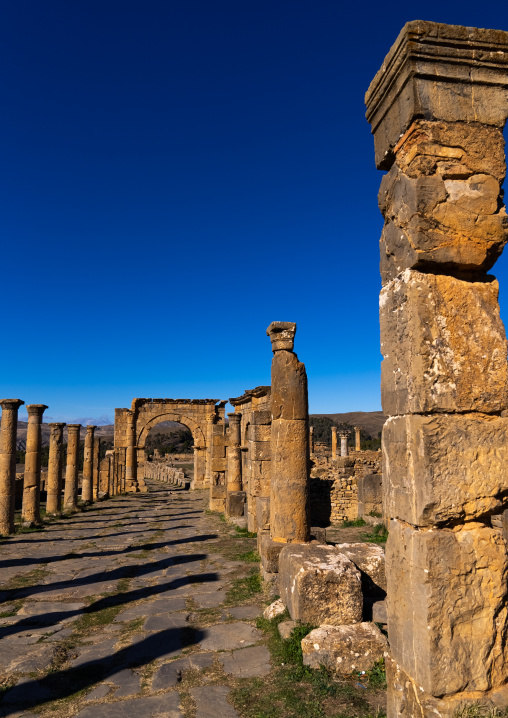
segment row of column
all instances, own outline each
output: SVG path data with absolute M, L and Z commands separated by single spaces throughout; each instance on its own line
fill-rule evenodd
M 18 414 L 19 407 L 25 403 L 18 399 L 5 399 L 0 401 L 2 416 L 0 427 L 0 534 L 6 535 L 14 532 L 15 505 L 16 449 Z M 43 414 L 48 406 L 41 404 L 27 405 L 28 420 L 21 520 L 26 525 L 36 525 L 41 523 L 40 504 L 41 480 L 41 427 Z M 47 494 L 46 513 L 51 514 L 59 514 L 62 509 L 63 469 L 63 437 L 64 423 L 50 423 L 50 439 L 47 484 Z M 69 424 L 68 430 L 67 463 L 65 477 L 63 508 L 67 511 L 76 510 L 78 503 L 78 461 L 81 424 Z M 91 503 L 97 498 L 99 479 L 99 440 L 94 438 L 95 426 L 86 426 L 82 495 L 82 500 L 87 503 Z

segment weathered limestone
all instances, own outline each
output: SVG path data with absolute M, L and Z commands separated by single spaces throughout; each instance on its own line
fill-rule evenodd
M 93 495 L 92 497 L 94 502 L 98 499 L 99 485 L 100 459 L 100 441 L 99 437 L 95 435 L 93 445 L 93 472 L 92 477 Z
M 309 443 L 310 453 L 314 455 L 314 427 L 310 425 L 309 432 Z
M 18 399 L 2 399 L 0 403 L 2 410 L 0 430 L 0 535 L 7 535 L 14 532 L 16 461 L 16 443 L 18 408 L 25 403 Z
M 332 458 L 333 460 L 337 458 L 337 429 L 336 425 L 331 427 L 332 437 L 331 442 Z
M 233 492 L 242 492 L 242 469 L 241 446 L 241 413 L 229 413 L 229 431 L 227 451 L 227 487 L 226 510 L 226 516 L 231 516 L 231 503 L 230 494 Z M 243 509 L 239 514 L 238 499 L 236 496 L 233 502 L 235 506 L 234 516 L 243 515 Z
M 357 486 L 358 508 L 358 517 L 373 516 L 378 516 L 380 519 L 383 515 L 383 502 L 382 475 L 379 473 L 368 473 L 358 478 Z
M 316 625 L 338 625 L 359 623 L 362 619 L 363 601 L 360 572 L 348 558 L 333 546 L 308 544 L 306 545 L 291 545 L 283 547 L 278 560 L 279 577 L 278 584 L 281 599 L 288 609 L 292 619 Z
M 347 430 L 342 430 L 338 432 L 341 441 L 340 456 L 343 457 L 348 457 L 349 455 L 348 440 L 351 433 Z
M 137 467 L 136 434 L 136 421 L 135 412 L 126 410 L 127 426 L 127 439 L 128 443 L 126 449 L 125 477 L 126 491 L 129 492 L 137 492 Z
M 87 503 L 91 503 L 93 500 L 93 488 L 92 484 L 93 480 L 93 451 L 95 426 L 91 425 L 86 425 L 86 431 L 84 449 L 83 475 L 82 492 L 82 500 Z
M 50 439 L 47 484 L 47 492 L 46 513 L 52 515 L 57 515 L 61 512 L 62 498 L 62 480 L 63 464 L 62 459 L 64 423 L 50 423 Z
M 69 511 L 76 510 L 78 503 L 78 460 L 81 424 L 69 424 L 67 427 L 68 431 L 67 444 L 67 461 L 64 494 L 64 510 Z
M 355 451 L 361 451 L 361 427 L 354 427 L 355 435 Z
M 308 541 L 310 536 L 309 503 L 309 439 L 307 377 L 304 365 L 293 352 L 296 324 L 289 322 L 272 322 L 266 332 L 270 336 L 273 351 L 271 405 L 272 420 L 271 425 L 271 475 L 270 498 L 270 536 L 273 541 L 283 543 L 296 543 Z
M 323 625 L 311 631 L 302 641 L 303 664 L 318 669 L 322 666 L 337 674 L 347 676 L 372 669 L 375 663 L 381 659 L 388 648 L 386 638 L 374 623 L 367 622 L 341 626 Z
M 40 510 L 41 466 L 41 430 L 42 416 L 47 406 L 40 404 L 27 405 L 28 419 L 26 446 L 25 467 L 23 491 L 22 518 L 23 523 L 27 525 L 37 525 L 41 523 Z
M 388 634 L 393 661 L 388 664 L 388 718 L 407 714 L 417 718 L 453 716 L 459 704 L 488 701 L 494 695 L 501 696 L 507 680 L 507 552 L 501 529 L 492 521 L 508 507 L 508 491 L 503 476 L 508 419 L 500 415 L 507 409 L 507 344 L 499 314 L 497 281 L 488 274 L 508 239 L 508 223 L 500 189 L 505 173 L 503 129 L 508 113 L 508 33 L 417 21 L 406 24 L 366 94 L 367 114 L 374 135 L 377 167 L 388 171 L 381 182 L 379 204 L 385 220 L 380 246 L 383 287 L 380 298 L 383 412 L 390 417 L 383 430 L 383 477 L 384 509 L 391 524 L 386 553 Z M 508 705 L 508 695 L 500 703 Z

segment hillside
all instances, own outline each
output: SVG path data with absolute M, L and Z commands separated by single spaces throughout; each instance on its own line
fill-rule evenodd
M 359 426 L 363 428 L 367 434 L 376 439 L 381 431 L 386 418 L 380 410 L 376 412 L 354 412 L 327 414 L 311 414 L 310 417 L 324 417 L 329 418 L 339 423 L 346 423 L 355 426 Z

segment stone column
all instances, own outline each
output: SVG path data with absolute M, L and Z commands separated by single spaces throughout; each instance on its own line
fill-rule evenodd
M 137 492 L 138 486 L 136 477 L 137 473 L 137 452 L 136 429 L 136 416 L 134 412 L 130 411 L 127 414 L 127 432 L 128 446 L 126 450 L 125 461 L 125 490 L 128 492 Z
M 332 443 L 331 445 L 332 455 L 332 459 L 336 459 L 337 457 L 337 427 L 332 425 L 331 429 L 332 435 L 332 440 L 331 438 Z
M 61 511 L 62 497 L 61 499 L 62 487 L 62 477 L 63 465 L 62 460 L 63 438 L 63 430 L 66 423 L 50 423 L 50 438 L 48 468 L 46 513 L 52 515 L 58 515 Z
M 64 495 L 64 510 L 69 511 L 76 510 L 78 505 L 78 461 L 80 438 L 80 424 L 69 424 L 67 427 L 68 431 L 67 444 L 67 460 Z
M 16 459 L 16 446 L 18 411 L 19 407 L 25 403 L 21 400 L 17 399 L 5 399 L 0 401 L 2 412 L 0 431 L 0 535 L 7 535 L 14 532 L 15 501 Z
M 93 455 L 94 433 L 96 427 L 92 425 L 86 425 L 86 431 L 84 449 L 83 477 L 82 490 L 82 500 L 87 503 L 91 503 L 93 499 L 93 488 L 92 484 L 93 480 Z
M 100 459 L 100 440 L 98 436 L 94 436 L 93 451 L 93 471 L 92 480 L 93 490 L 92 488 L 93 501 L 96 501 L 98 497 L 99 487 Z
M 242 464 L 241 441 L 241 413 L 229 413 L 229 440 L 227 450 L 227 484 L 226 507 L 226 516 L 243 516 L 246 494 L 242 490 Z
M 406 24 L 366 93 L 367 117 L 373 128 L 377 167 L 385 171 L 378 198 L 385 222 L 381 240 L 382 289 L 380 299 L 382 363 L 382 408 L 388 417 L 382 433 L 384 514 L 390 522 L 386 556 L 390 658 L 387 662 L 388 718 L 400 716 L 449 718 L 464 704 L 493 702 L 499 709 L 508 705 L 507 546 L 494 519 L 507 508 L 508 419 L 501 415 L 507 408 L 507 346 L 498 306 L 498 281 L 488 273 L 508 240 L 508 228 L 501 187 L 505 174 L 503 130 L 508 112 L 508 32 L 415 21 Z
M 314 455 L 314 427 L 310 425 L 309 432 L 309 441 L 310 453 Z
M 22 519 L 23 523 L 30 526 L 41 524 L 40 509 L 41 458 L 41 430 L 42 416 L 47 406 L 43 405 L 32 404 L 27 406 L 28 418 L 28 423 L 26 445 L 25 470 L 23 488 Z
M 341 457 L 348 457 L 349 453 L 348 444 L 348 440 L 350 435 L 350 431 L 339 431 L 339 435 L 341 442 L 340 453 Z
M 214 412 L 207 415 L 206 432 L 206 440 L 207 444 L 206 449 L 206 486 L 211 487 L 212 483 L 212 464 L 213 442 L 213 428 L 216 416 Z
M 271 409 L 272 413 L 271 434 L 270 536 L 273 541 L 280 543 L 299 543 L 309 541 L 310 535 L 309 510 L 309 438 L 307 378 L 304 364 L 299 361 L 297 356 L 293 351 L 296 324 L 291 322 L 274 322 L 266 329 L 272 343 L 273 357 L 271 375 L 272 386 L 271 393 Z
M 355 451 L 357 452 L 361 451 L 361 427 L 354 427 L 355 435 Z

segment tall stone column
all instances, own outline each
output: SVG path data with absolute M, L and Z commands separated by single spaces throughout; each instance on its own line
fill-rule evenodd
M 341 457 L 348 457 L 349 453 L 348 444 L 348 440 L 350 435 L 350 431 L 339 431 L 339 435 L 341 442 L 340 449 L 340 453 Z
M 28 419 L 26 446 L 25 468 L 23 488 L 22 520 L 25 525 L 37 525 L 41 523 L 40 510 L 41 461 L 41 430 L 42 416 L 47 406 L 40 404 L 27 405 Z
M 336 425 L 331 427 L 332 436 L 331 441 L 332 459 L 336 459 L 337 457 L 337 429 Z
M 92 491 L 93 501 L 96 501 L 98 497 L 99 487 L 100 461 L 100 440 L 98 436 L 94 436 L 93 449 L 93 463 L 92 484 L 93 488 Z
M 83 475 L 82 492 L 82 500 L 87 503 L 91 503 L 93 499 L 93 488 L 92 484 L 93 478 L 93 450 L 95 426 L 91 425 L 87 425 L 85 438 L 84 449 Z
M 125 490 L 128 492 L 135 492 L 138 490 L 137 477 L 137 452 L 136 429 L 136 414 L 132 411 L 127 412 L 127 432 L 128 446 L 126 450 L 125 461 Z
M 241 440 L 241 413 L 229 413 L 229 432 L 227 452 L 227 483 L 226 506 L 226 516 L 243 516 L 246 495 L 242 488 L 242 463 Z
M 502 531 L 490 520 L 508 508 L 506 469 L 508 458 L 508 419 L 500 415 L 507 409 L 507 346 L 498 306 L 498 282 L 488 273 L 508 240 L 508 226 L 501 187 L 505 174 L 503 129 L 508 112 L 508 32 L 416 21 L 406 24 L 366 93 L 367 117 L 373 128 L 377 167 L 385 171 L 378 198 L 385 222 L 381 240 L 382 289 L 380 299 L 382 363 L 382 407 L 388 418 L 382 432 L 384 515 L 390 521 L 386 556 L 390 658 L 387 662 L 388 718 L 401 716 L 451 718 L 463 704 L 494 702 L 499 709 L 508 705 L 506 686 L 508 675 L 508 556 Z
M 66 423 L 50 423 L 50 438 L 48 468 L 46 513 L 52 515 L 58 515 L 61 510 L 62 477 L 63 465 L 62 461 L 63 439 L 63 430 Z
M 361 427 L 354 427 L 355 435 L 355 451 L 357 452 L 361 451 Z
M 312 425 L 309 429 L 309 443 L 310 453 L 314 455 L 314 428 Z
M 81 424 L 69 424 L 67 427 L 68 431 L 67 446 L 67 461 L 64 494 L 64 510 L 71 511 L 77 509 L 78 503 L 78 462 Z
M 207 444 L 206 449 L 206 485 L 211 488 L 212 485 L 212 466 L 213 444 L 213 429 L 216 416 L 214 412 L 207 415 L 206 432 L 206 440 Z
M 309 541 L 310 535 L 309 508 L 309 435 L 307 378 L 304 364 L 299 361 L 297 356 L 293 351 L 296 324 L 291 322 L 272 322 L 266 331 L 271 340 L 273 355 L 271 377 L 271 409 L 272 413 L 271 434 L 270 536 L 273 541 L 280 543 L 299 543 Z
M 14 532 L 15 500 L 16 456 L 16 446 L 18 411 L 19 407 L 25 403 L 21 400 L 17 399 L 2 399 L 0 403 L 2 410 L 0 430 L 0 535 L 7 535 Z

